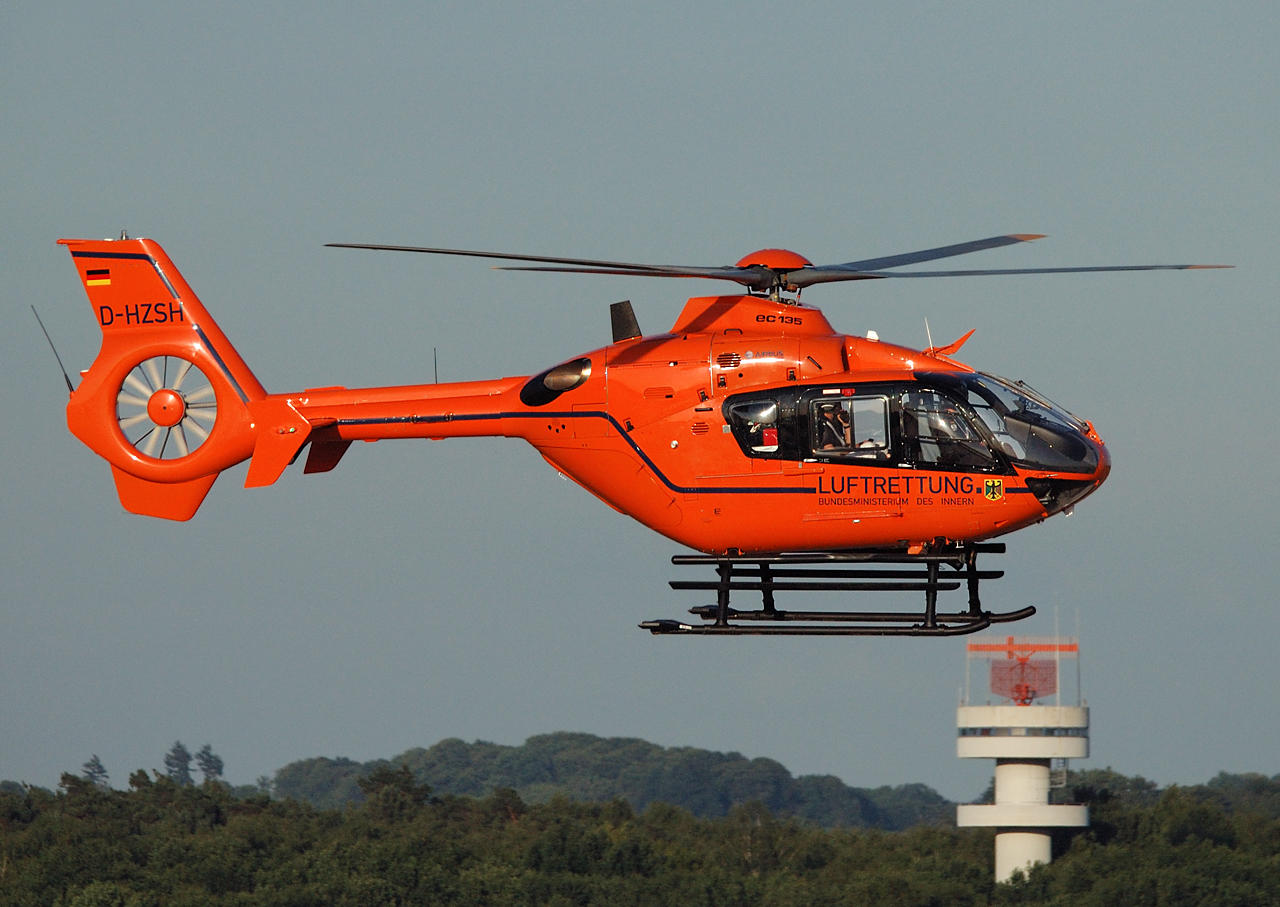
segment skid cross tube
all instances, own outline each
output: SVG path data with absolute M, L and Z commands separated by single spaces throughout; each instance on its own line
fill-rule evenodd
M 670 581 L 671 588 L 683 591 L 716 591 L 716 604 L 693 607 L 689 612 L 705 622 L 699 625 L 672 620 L 647 621 L 639 625 L 657 635 L 767 635 L 952 636 L 976 632 L 998 623 L 1020 620 L 1035 614 L 1034 606 L 1003 613 L 984 612 L 979 595 L 980 581 L 1001 578 L 1003 571 L 977 569 L 977 554 L 1004 554 L 1004 543 L 979 543 L 964 545 L 938 545 L 916 554 L 906 551 L 841 551 L 743 555 L 676 555 L 671 561 L 677 566 L 714 566 L 718 578 L 712 581 Z M 870 592 L 874 591 L 925 592 L 924 612 L 872 611 L 820 611 L 779 609 L 774 593 L 835 592 Z M 968 610 L 956 612 L 939 612 L 938 593 L 959 590 L 963 584 L 968 590 Z M 763 604 L 759 610 L 738 610 L 730 604 L 734 592 L 760 592 Z

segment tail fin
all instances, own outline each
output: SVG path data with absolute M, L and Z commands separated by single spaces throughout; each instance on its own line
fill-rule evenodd
M 256 440 L 247 404 L 266 397 L 266 392 L 157 243 L 146 239 L 97 241 L 65 239 L 58 241 L 69 248 L 103 335 L 101 351 L 70 399 L 66 415 L 72 433 L 111 464 L 122 503 L 130 512 L 178 520 L 191 519 L 220 471 L 251 456 Z

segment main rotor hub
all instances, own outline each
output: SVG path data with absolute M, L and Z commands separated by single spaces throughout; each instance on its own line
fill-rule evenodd
M 186 407 L 184 399 L 177 391 L 167 388 L 163 388 L 154 392 L 148 400 L 146 408 L 148 417 L 158 426 L 170 428 L 180 423 L 186 414 Z
M 736 266 L 744 268 L 754 266 L 761 266 L 777 271 L 787 271 L 812 266 L 811 262 L 797 253 L 783 249 L 763 249 L 749 254 L 740 260 Z

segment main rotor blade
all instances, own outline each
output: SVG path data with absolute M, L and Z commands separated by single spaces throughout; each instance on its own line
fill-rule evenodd
M 787 284 L 801 288 L 823 283 L 867 279 L 1016 275 L 1020 274 L 1085 273 L 1166 270 L 1218 269 L 1235 267 L 1227 265 L 1209 265 L 1182 264 L 1178 265 L 1156 265 L 1007 269 L 899 272 L 887 271 L 851 271 L 827 268 L 807 268 L 790 272 L 786 276 Z
M 328 247 L 414 252 L 565 266 L 561 267 L 504 266 L 500 270 L 728 280 L 757 291 L 770 290 L 783 286 L 799 289 L 822 283 L 891 278 L 986 276 L 1014 274 L 1073 273 L 1158 270 L 1176 270 L 1231 267 L 1222 265 L 1170 265 L 895 272 L 887 269 L 980 251 L 1042 238 L 1039 234 L 1010 234 L 909 253 L 832 265 L 803 267 L 792 270 L 774 269 L 759 265 L 748 267 L 698 267 L 662 265 L 453 249 L 376 244 L 330 243 Z
M 819 267 L 823 269 L 830 268 L 837 268 L 858 271 L 872 271 L 935 260 L 1038 239 L 1045 236 L 1037 234 L 1010 234 L 909 253 Z
M 729 280 L 754 289 L 768 289 L 777 283 L 770 269 L 762 268 L 670 266 L 544 256 L 535 256 L 481 251 L 371 244 L 330 243 L 327 247 L 404 251 L 561 265 L 570 265 L 576 267 L 507 267 L 499 269 L 518 271 L 542 271 L 566 273 L 583 273 L 667 277 L 707 278 Z
M 517 261 L 582 266 L 592 268 L 622 269 L 626 272 L 637 271 L 686 271 L 692 269 L 676 266 L 650 265 L 600 260 L 592 260 L 466 250 L 374 244 L 329 243 L 326 247 L 400 251 Z
M 558 267 L 507 267 L 496 267 L 496 269 L 510 271 L 602 274 L 630 276 L 681 278 L 701 278 L 730 280 L 749 287 L 769 288 L 774 281 L 768 268 L 740 268 L 736 267 L 690 268 L 665 267 L 661 268 L 580 268 Z
M 550 264 L 569 265 L 593 269 L 611 269 L 602 271 L 590 270 L 585 273 L 671 272 L 673 276 L 692 276 L 737 280 L 745 269 L 730 267 L 698 267 L 642 264 L 634 263 L 455 249 L 377 244 L 329 243 L 326 247 L 415 252 Z M 837 264 L 821 267 L 861 271 L 876 270 L 918 263 L 1029 241 L 1044 237 L 1036 234 L 1010 234 L 909 253 Z M 539 270 L 569 272 L 564 269 L 538 269 L 510 268 L 507 270 Z

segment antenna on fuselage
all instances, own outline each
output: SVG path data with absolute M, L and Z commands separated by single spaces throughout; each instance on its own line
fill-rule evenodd
M 928 349 L 931 351 L 935 348 L 932 340 L 931 333 L 927 317 L 926 316 L 924 320 L 925 322 L 927 339 L 928 343 Z

